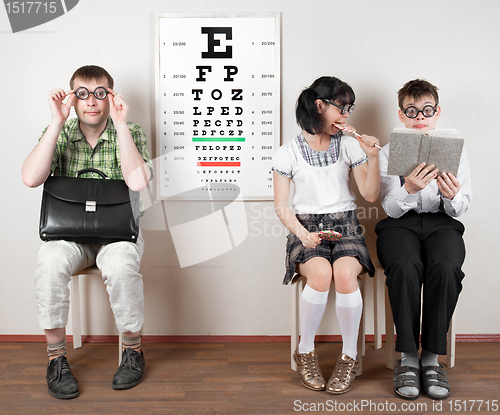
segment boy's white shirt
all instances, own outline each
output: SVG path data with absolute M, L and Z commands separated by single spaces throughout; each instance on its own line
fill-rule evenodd
M 379 157 L 381 180 L 381 198 L 382 206 L 387 215 L 393 218 L 399 218 L 411 209 L 418 213 L 427 212 L 439 212 L 442 200 L 445 213 L 453 217 L 458 217 L 466 212 L 470 204 L 472 192 L 471 188 L 469 164 L 467 154 L 464 147 L 461 156 L 457 179 L 460 181 L 461 188 L 452 200 L 442 198 L 438 188 L 436 180 L 434 180 L 425 188 L 415 194 L 409 194 L 401 182 L 400 176 L 391 175 L 387 175 L 388 159 L 390 144 L 387 144 L 379 153 Z M 458 131 L 450 129 L 444 130 L 430 130 L 427 135 L 439 135 L 448 134 L 452 137 L 460 136 Z M 417 133 L 414 129 L 396 127 L 393 131 Z

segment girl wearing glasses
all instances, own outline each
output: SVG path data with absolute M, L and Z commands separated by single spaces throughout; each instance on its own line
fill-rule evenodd
M 356 345 L 362 309 L 362 300 L 356 277 L 366 269 L 373 277 L 374 270 L 356 214 L 355 197 L 351 189 L 351 172 L 361 194 L 367 201 L 374 202 L 379 194 L 380 180 L 377 141 L 375 137 L 363 135 L 360 139 L 344 136 L 334 123 L 345 123 L 354 108 L 355 94 L 349 85 L 334 77 L 321 77 L 299 95 L 296 108 L 296 119 L 303 132 L 277 150 L 273 162 L 275 209 L 278 217 L 290 232 L 287 239 L 286 272 L 283 283 L 287 284 L 291 282 L 296 272 L 308 279 L 300 301 L 301 340 L 294 354 L 303 386 L 313 390 L 325 390 L 333 394 L 342 394 L 351 389 L 358 366 Z M 340 325 L 343 342 L 342 353 L 328 382 L 323 379 L 314 346 L 314 338 L 326 307 L 330 286 L 333 280 L 336 293 L 336 312 Z M 332 230 L 341 233 L 342 239 L 335 241 L 321 240 L 318 231 Z M 296 214 L 288 207 L 290 184 L 293 180 L 294 188 L 292 207 Z

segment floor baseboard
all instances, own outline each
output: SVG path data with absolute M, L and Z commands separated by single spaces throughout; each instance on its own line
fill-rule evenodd
M 242 335 L 141 335 L 142 343 L 249 343 L 290 342 L 290 336 Z M 456 342 L 500 342 L 500 334 L 456 334 Z M 11 335 L 5 334 L 0 336 L 0 342 L 37 342 L 46 343 L 45 335 Z M 82 341 L 88 343 L 109 343 L 117 341 L 119 335 L 82 335 Z M 316 335 L 316 342 L 326 342 L 339 343 L 342 341 L 340 335 Z M 366 343 L 374 342 L 374 335 L 366 335 Z M 72 335 L 67 335 L 67 342 L 72 343 Z M 382 335 L 382 341 L 385 341 L 385 335 Z

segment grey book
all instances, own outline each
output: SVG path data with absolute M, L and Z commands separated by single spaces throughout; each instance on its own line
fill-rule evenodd
M 464 140 L 460 136 L 456 130 L 434 130 L 430 131 L 426 134 L 419 133 L 413 129 L 397 128 L 391 131 L 388 164 L 388 175 L 408 176 L 418 165 L 424 162 L 427 166 L 432 164 L 439 169 L 439 173 L 444 172 L 451 173 L 457 176 Z

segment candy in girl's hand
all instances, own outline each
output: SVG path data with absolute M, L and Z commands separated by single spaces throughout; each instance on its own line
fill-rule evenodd
M 318 237 L 321 239 L 329 241 L 336 241 L 342 238 L 342 236 L 339 232 L 328 230 L 324 231 L 322 231 L 318 232 Z
M 335 127 L 345 132 L 354 134 L 355 135 L 360 138 L 361 138 L 361 135 L 357 133 L 355 129 L 353 127 L 343 123 L 334 123 Z M 383 148 L 378 145 L 379 144 L 374 144 L 374 146 L 381 150 Z

